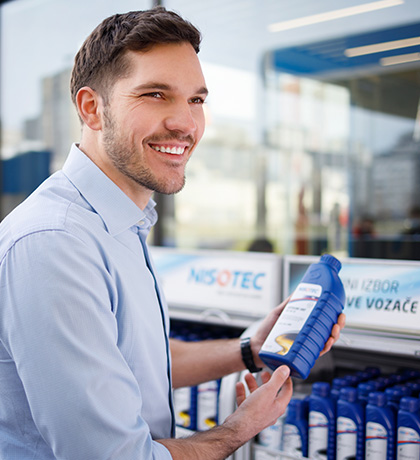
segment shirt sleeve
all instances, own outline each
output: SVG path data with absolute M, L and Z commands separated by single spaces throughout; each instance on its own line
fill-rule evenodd
M 171 460 L 171 455 L 163 445 L 152 440 L 148 426 L 141 416 L 142 398 L 152 396 L 141 394 L 136 380 L 118 348 L 118 330 L 112 300 L 117 295 L 112 277 L 105 265 L 99 251 L 66 231 L 43 231 L 24 237 L 13 245 L 0 265 L 0 334 L 1 340 L 13 359 L 24 388 L 34 422 L 42 436 L 49 445 L 57 458 L 71 460 L 78 459 Z

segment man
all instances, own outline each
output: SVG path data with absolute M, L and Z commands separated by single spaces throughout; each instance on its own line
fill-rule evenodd
M 171 389 L 214 379 L 245 368 L 243 356 L 251 369 L 262 364 L 258 357 L 258 350 L 279 314 L 282 305 L 271 313 L 249 343 L 240 348 L 239 340 L 224 340 L 191 344 L 172 340 L 169 349 L 167 308 L 156 278 L 145 240 L 156 218 L 151 197 L 154 191 L 169 194 L 176 193 L 183 187 L 185 166 L 204 131 L 203 103 L 208 92 L 197 56 L 201 37 L 196 29 L 177 15 L 160 8 L 144 12 L 133 12 L 108 18 L 93 31 L 76 56 L 70 89 L 82 123 L 81 144 L 73 145 L 63 170 L 53 175 L 3 222 L 0 228 L 0 458 L 92 460 L 201 459 L 223 459 L 275 421 L 284 411 L 293 391 L 288 370 L 283 365 L 272 374 L 262 373 L 263 384 L 259 388 L 251 373 L 246 378 L 251 395 L 246 398 L 243 384 L 237 387 L 238 408 L 221 426 L 185 439 L 175 439 Z M 343 322 L 341 317 L 326 347 L 326 352 L 339 335 Z

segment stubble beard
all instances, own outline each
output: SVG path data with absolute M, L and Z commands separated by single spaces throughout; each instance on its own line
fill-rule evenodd
M 185 174 L 180 178 L 175 178 L 167 177 L 165 181 L 159 181 L 150 169 L 145 165 L 141 163 L 141 155 L 138 149 L 133 145 L 129 145 L 128 141 L 118 134 L 118 129 L 108 109 L 104 107 L 103 147 L 115 168 L 126 177 L 137 184 L 151 191 L 169 195 L 177 193 L 183 189 L 186 181 Z

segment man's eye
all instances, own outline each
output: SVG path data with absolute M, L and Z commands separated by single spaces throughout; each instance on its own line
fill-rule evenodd
M 196 98 L 191 99 L 191 103 L 196 104 L 204 104 L 205 102 L 205 100 L 204 99 L 200 97 L 196 97 Z
M 158 98 L 162 98 L 163 97 L 161 93 L 159 92 L 150 92 L 152 93 L 148 93 L 141 95 L 144 97 Z

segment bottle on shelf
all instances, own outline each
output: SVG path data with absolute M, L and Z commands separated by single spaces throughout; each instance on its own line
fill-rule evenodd
M 364 460 L 365 430 L 364 407 L 358 400 L 357 389 L 353 387 L 345 387 L 340 390 L 340 396 L 337 402 L 337 411 L 336 413 L 337 421 L 336 460 L 346 460 L 350 459 L 359 460 Z
M 330 395 L 330 384 L 326 382 L 315 382 L 312 386 L 312 392 L 308 399 L 309 403 L 308 428 L 308 454 L 309 458 L 315 458 L 319 460 L 335 460 L 335 440 L 336 436 L 335 421 L 335 407 Z

